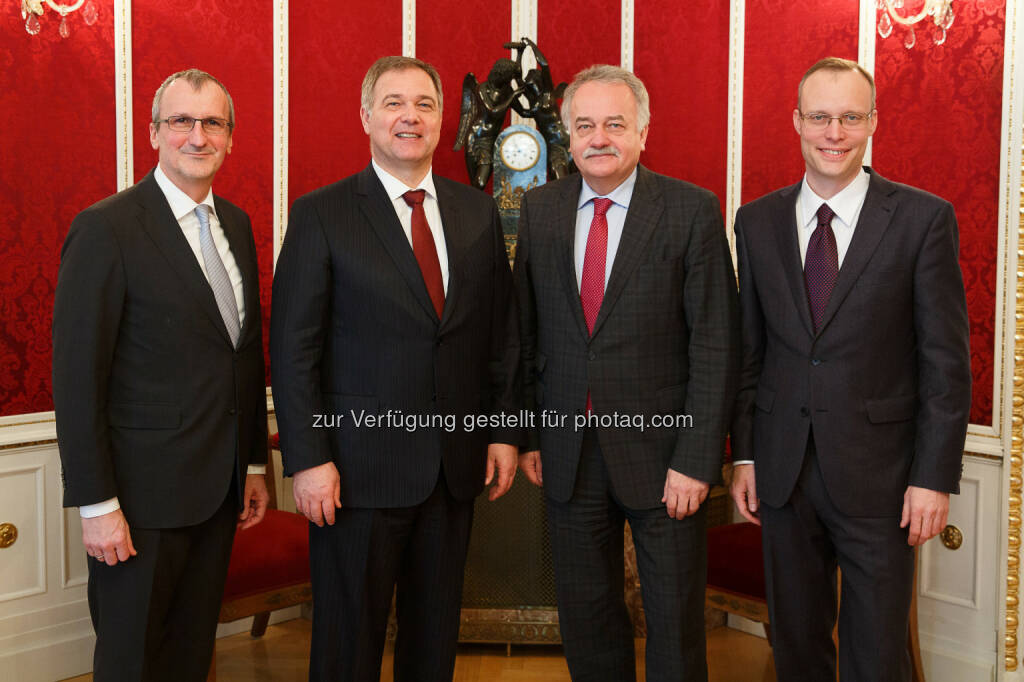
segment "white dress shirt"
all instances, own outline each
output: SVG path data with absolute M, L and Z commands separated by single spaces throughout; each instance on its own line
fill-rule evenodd
M 154 173 L 154 178 L 168 202 L 169 206 L 197 260 L 204 275 L 208 279 L 200 242 L 200 224 L 195 211 L 198 204 L 170 180 L 158 165 Z M 238 311 L 240 329 L 244 323 L 245 313 L 243 283 L 239 267 L 230 249 L 230 245 L 217 217 L 211 188 L 201 203 L 208 206 L 211 235 L 222 260 L 232 285 Z M 101 502 L 80 507 L 81 518 L 92 518 L 120 509 L 118 497 Z M 264 474 L 267 466 L 253 464 L 248 467 L 247 474 Z
M 853 236 L 870 182 L 870 175 L 862 169 L 852 182 L 828 200 L 822 199 L 809 186 L 805 176 L 802 182 L 796 206 L 796 216 L 798 229 L 798 236 L 802 265 L 805 261 L 808 245 L 811 235 L 817 227 L 817 212 L 822 203 L 827 203 L 835 215 L 831 221 L 836 240 L 838 253 L 838 264 L 841 268 Z
M 446 296 L 448 290 L 449 272 L 445 238 L 431 168 L 416 187 L 411 188 L 378 165 L 374 159 L 372 163 L 373 168 L 384 187 L 385 191 L 393 206 L 411 247 L 412 243 L 412 207 L 407 204 L 403 196 L 408 191 L 421 189 L 426 191 L 423 203 L 424 213 L 436 247 L 443 283 Z
M 848 185 L 828 200 L 822 199 L 810 188 L 805 175 L 796 201 L 796 223 L 798 227 L 798 238 L 802 266 L 805 262 L 808 245 L 811 235 L 817 227 L 817 212 L 822 203 L 827 203 L 834 214 L 831 225 L 836 239 L 838 255 L 838 264 L 841 268 L 852 239 L 866 196 L 870 182 L 870 175 L 862 168 L 858 176 Z M 753 464 L 753 460 L 737 460 L 732 465 Z
M 594 213 L 593 198 L 606 198 L 612 201 L 606 213 L 608 228 L 608 234 L 605 269 L 605 287 L 606 289 L 622 234 L 625 220 L 637 177 L 637 171 L 635 167 L 630 176 L 611 192 L 606 195 L 599 195 L 583 179 L 577 209 L 574 243 L 574 257 L 578 290 L 580 289 L 588 237 Z

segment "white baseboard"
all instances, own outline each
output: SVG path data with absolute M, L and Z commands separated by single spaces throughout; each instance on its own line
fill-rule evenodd
M 727 626 L 734 629 L 765 639 L 765 633 L 763 624 L 735 614 L 729 613 L 727 616 Z
M 216 638 L 220 638 L 244 632 L 248 632 L 252 625 L 253 618 L 250 617 L 231 622 L 219 624 L 217 630 Z M 269 623 L 274 624 L 302 617 L 301 609 L 301 605 L 291 607 L 277 610 L 272 612 Z

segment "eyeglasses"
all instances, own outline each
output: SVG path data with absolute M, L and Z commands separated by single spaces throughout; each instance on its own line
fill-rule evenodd
M 823 129 L 829 126 L 832 120 L 838 120 L 842 127 L 849 130 L 854 130 L 864 127 L 868 120 L 873 116 L 874 111 L 867 113 L 847 112 L 838 116 L 831 116 L 822 112 L 813 112 L 806 114 L 800 113 L 801 118 L 811 129 Z
M 233 128 L 233 124 L 224 119 L 214 117 L 198 119 L 187 116 L 173 116 L 165 119 L 157 120 L 156 123 L 166 123 L 169 129 L 175 132 L 184 133 L 188 133 L 192 131 L 196 122 L 201 122 L 202 128 L 205 133 L 209 135 L 225 135 Z

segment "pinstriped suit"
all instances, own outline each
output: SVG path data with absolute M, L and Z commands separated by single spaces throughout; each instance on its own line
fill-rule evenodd
M 488 443 L 517 443 L 517 429 L 463 429 L 465 416 L 514 411 L 518 397 L 514 389 L 518 355 L 511 277 L 497 210 L 489 195 L 434 175 L 449 265 L 449 283 L 442 317 L 438 319 L 411 247 L 384 188 L 371 165 L 361 172 L 296 200 L 275 274 L 271 334 L 273 386 L 286 474 L 334 461 L 341 477 L 341 505 L 335 526 L 311 527 L 311 567 L 314 589 L 314 624 L 311 679 L 368 679 L 379 673 L 388 606 L 398 580 L 399 643 L 396 652 L 396 679 L 439 680 L 451 678 L 465 555 L 474 498 L 483 488 Z M 407 415 L 441 415 L 453 418 L 456 428 L 356 426 L 352 414 L 386 415 L 390 411 Z M 317 429 L 314 414 L 338 415 L 339 423 Z
M 575 277 L 573 242 L 582 177 L 575 175 L 528 192 L 522 203 L 515 280 L 519 303 L 525 405 L 567 416 L 564 428 L 539 428 L 528 435 L 527 450 L 540 449 L 556 567 L 563 638 L 574 679 L 632 679 L 632 634 L 621 602 L 623 513 L 630 521 L 637 544 L 650 635 L 648 647 L 648 679 L 698 679 L 705 675 L 702 606 L 706 562 L 703 512 L 678 522 L 668 519 L 662 498 L 668 468 L 707 482 L 718 481 L 738 366 L 738 310 L 734 275 L 717 200 L 708 190 L 654 173 L 640 166 L 620 241 L 592 336 L 588 335 Z M 692 428 L 574 428 L 574 416 L 583 412 L 589 390 L 595 415 L 692 415 Z M 579 518 L 574 504 L 609 499 L 608 516 L 588 539 L 577 532 L 591 520 Z M 600 535 L 601 551 L 586 547 Z M 584 604 L 601 604 L 593 612 Z

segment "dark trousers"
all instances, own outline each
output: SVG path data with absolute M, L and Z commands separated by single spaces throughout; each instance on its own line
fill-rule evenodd
M 231 485 L 222 506 L 211 518 L 195 526 L 165 529 L 129 528 L 137 555 L 114 566 L 89 558 L 88 606 L 97 638 L 94 654 L 94 678 L 96 682 L 154 681 L 199 682 L 206 679 L 212 658 L 218 617 L 236 525 L 235 485 Z
M 899 517 L 852 517 L 842 514 L 832 504 L 821 475 L 813 443 L 809 443 L 800 477 L 788 502 L 782 508 L 761 507 L 765 576 L 778 682 L 833 682 L 836 678 L 836 653 L 831 634 L 837 618 L 836 567 L 841 567 L 841 606 L 838 610 L 839 626 L 839 677 L 842 682 L 906 682 L 910 680 L 910 661 L 907 649 L 908 622 L 914 567 L 914 549 L 907 544 L 908 530 L 899 528 Z
M 389 607 L 397 584 L 396 610 L 398 629 L 394 660 L 395 682 L 449 682 L 453 677 L 460 616 L 463 577 L 474 503 L 453 499 L 442 475 L 433 493 L 421 504 L 408 508 L 362 509 L 343 507 L 337 511 L 335 525 L 320 528 L 310 523 L 310 547 L 314 605 L 310 669 L 310 681 L 379 682 Z
M 586 431 L 573 496 L 565 504 L 547 498 L 547 505 L 561 633 L 565 652 L 573 682 L 632 682 L 636 679 L 633 630 L 624 601 L 624 566 L 623 547 L 624 521 L 629 520 L 635 546 L 648 634 L 646 645 L 646 679 L 650 682 L 699 682 L 707 679 L 706 650 L 703 614 L 707 564 L 706 511 L 703 505 L 697 513 L 680 521 L 669 517 L 664 506 L 643 510 L 627 509 L 615 498 L 595 432 Z

